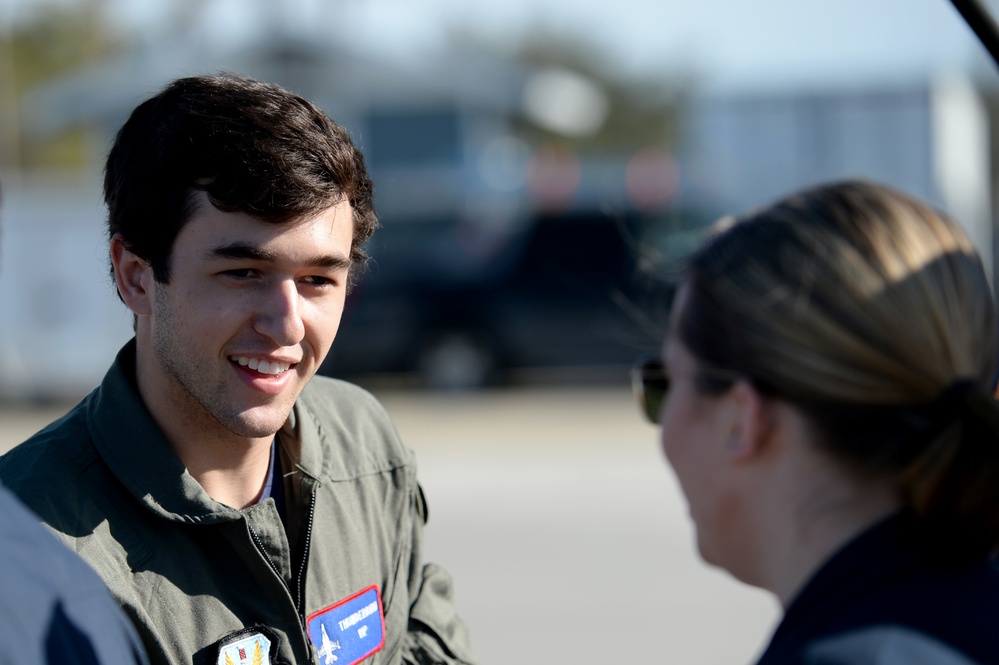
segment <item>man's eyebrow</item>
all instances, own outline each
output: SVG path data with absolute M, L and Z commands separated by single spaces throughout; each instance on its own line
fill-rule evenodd
M 268 261 L 273 262 L 277 258 L 274 252 L 252 245 L 245 243 L 235 242 L 205 250 L 205 257 L 209 259 L 247 259 L 257 261 Z
M 235 242 L 215 247 L 205 252 L 206 259 L 237 259 L 267 262 L 277 262 L 278 256 L 275 252 L 251 244 L 240 242 Z M 306 261 L 307 265 L 318 267 L 335 269 L 350 268 L 352 263 L 349 257 L 343 255 L 329 254 L 317 255 Z

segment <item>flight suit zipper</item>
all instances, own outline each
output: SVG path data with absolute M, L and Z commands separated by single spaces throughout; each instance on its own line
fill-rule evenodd
M 263 557 L 276 576 L 282 583 L 288 592 L 289 596 L 294 600 L 294 596 L 290 587 L 278 568 L 266 551 L 258 535 L 251 524 L 247 520 L 246 525 L 256 548 Z M 300 611 L 296 604 L 296 610 Z
M 247 528 L 255 547 L 262 556 L 277 578 L 282 582 L 294 604 L 298 618 L 305 649 L 310 657 L 310 662 L 315 663 L 311 641 L 308 632 L 304 603 L 304 581 L 306 572 L 314 518 L 317 483 L 312 482 L 309 503 L 309 507 L 300 564 L 297 578 L 292 578 L 297 589 L 293 590 L 265 549 L 261 540 L 250 522 L 246 521 Z
M 307 628 L 305 612 L 304 588 L 311 544 L 311 536 L 314 522 L 316 497 L 318 486 L 317 482 L 308 478 L 303 481 L 310 485 L 309 509 L 304 534 L 304 541 L 301 551 L 301 557 L 298 574 L 296 579 L 297 585 L 295 602 L 307 634 Z

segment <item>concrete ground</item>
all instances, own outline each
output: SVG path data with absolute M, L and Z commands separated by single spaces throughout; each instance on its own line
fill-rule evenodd
M 416 451 L 430 510 L 425 555 L 454 574 L 458 608 L 470 629 L 481 665 L 509 663 L 520 665 L 595 665 L 610 662 L 658 662 L 727 665 L 750 663 L 765 643 L 778 615 L 777 603 L 767 594 L 745 586 L 699 562 L 684 501 L 659 450 L 656 429 L 642 421 L 626 385 L 606 387 L 541 387 L 460 395 L 439 395 L 397 390 L 375 390 L 392 415 L 405 442 Z M 0 451 L 8 448 L 66 410 L 65 406 L 35 408 L 0 406 Z

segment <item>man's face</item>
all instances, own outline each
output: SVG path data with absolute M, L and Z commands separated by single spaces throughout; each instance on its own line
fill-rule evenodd
M 353 231 L 352 210 L 345 201 L 315 216 L 285 224 L 265 223 L 242 213 L 220 212 L 203 198 L 200 209 L 182 229 L 173 246 L 169 284 L 154 282 L 151 314 L 138 317 L 139 387 L 156 420 L 175 419 L 169 427 L 223 428 L 240 438 L 270 438 L 284 423 L 298 395 L 320 367 L 335 336 L 344 306 Z

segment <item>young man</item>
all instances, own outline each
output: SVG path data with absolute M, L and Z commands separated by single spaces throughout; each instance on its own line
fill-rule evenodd
M 314 375 L 331 348 L 351 278 L 364 261 L 362 245 L 377 225 L 364 160 L 344 130 L 314 105 L 278 87 L 231 75 L 182 78 L 136 108 L 117 136 L 105 169 L 105 199 L 109 209 L 110 259 L 119 295 L 135 316 L 135 337 L 122 350 L 100 387 L 65 417 L 0 459 L 0 477 L 99 572 L 137 626 L 153 663 L 240 665 L 244 663 L 470 663 L 466 629 L 453 610 L 449 575 L 419 558 L 426 512 L 413 461 L 378 402 L 357 387 Z

